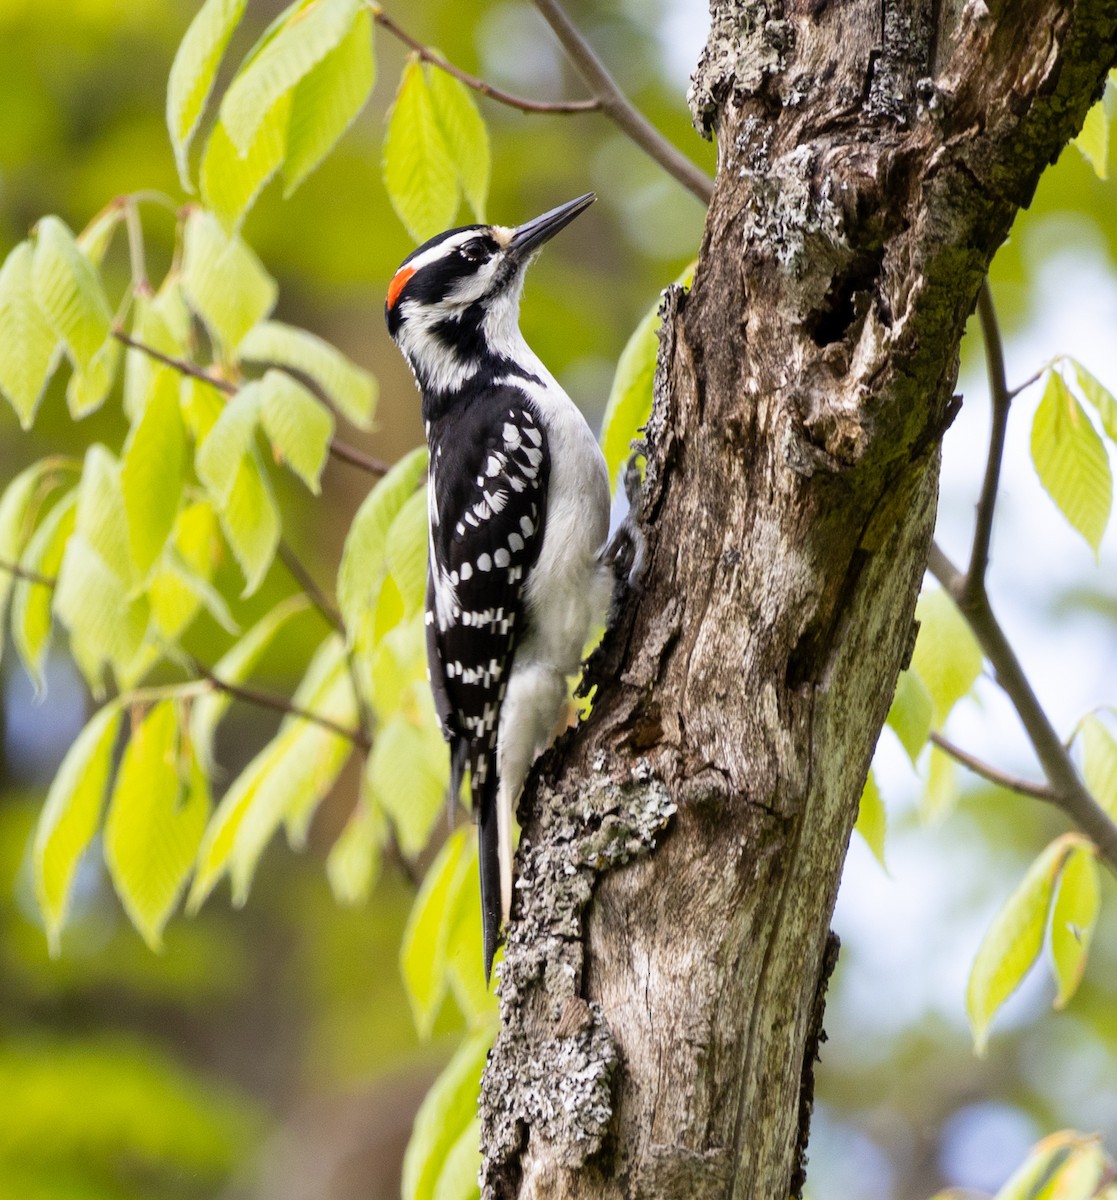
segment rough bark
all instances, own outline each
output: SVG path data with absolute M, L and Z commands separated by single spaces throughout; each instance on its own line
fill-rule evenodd
M 1117 54 L 1117 0 L 712 0 L 713 27 L 689 97 L 697 125 L 717 132 L 720 166 L 692 290 L 667 295 L 642 512 L 653 544 L 645 591 L 612 628 L 593 668 L 597 694 L 591 721 L 546 760 L 521 808 L 520 882 L 501 984 L 503 1027 L 484 1079 L 482 1103 L 485 1196 L 784 1199 L 800 1180 L 832 907 L 869 760 L 914 633 L 912 616 L 934 521 L 941 435 L 953 412 L 959 341 L 990 259 L 1046 166 L 1078 129 Z

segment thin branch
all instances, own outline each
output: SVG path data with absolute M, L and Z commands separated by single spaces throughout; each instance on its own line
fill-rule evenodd
M 278 554 L 285 567 L 306 594 L 313 606 L 336 631 L 344 634 L 345 630 L 341 615 L 330 602 L 309 571 L 286 540 L 280 539 L 278 546 Z
M 314 723 L 344 738 L 367 752 L 372 744 L 363 731 L 351 729 L 315 712 L 294 705 L 284 697 L 220 679 L 202 663 L 192 659 L 193 668 L 199 676 L 213 687 L 247 703 Z
M 929 738 L 932 743 L 956 761 L 977 775 L 998 786 L 1010 791 L 1050 802 L 1056 800 L 1050 785 L 1034 782 L 1005 772 L 985 762 L 961 748 L 937 731 L 931 731 Z
M 57 582 L 56 578 L 44 575 L 16 564 L 0 559 L 0 570 L 9 574 L 18 579 L 53 589 Z
M 972 629 L 986 657 L 994 669 L 996 681 L 1012 703 L 1028 735 L 1052 790 L 1051 802 L 1060 809 L 1092 840 L 1113 871 L 1117 875 L 1117 826 L 1083 784 L 1067 749 L 1050 723 L 992 609 L 983 587 L 977 597 L 964 595 L 965 578 L 937 544 L 932 543 L 928 568 L 954 601 Z
M 629 102 L 592 48 L 573 24 L 558 0 L 535 0 L 536 7 L 553 30 L 571 62 L 599 103 L 601 110 L 636 144 L 701 201 L 708 205 L 712 196 L 712 182 L 708 176 L 661 135 L 639 111 Z
M 990 440 L 985 475 L 977 507 L 974 535 L 969 566 L 961 587 L 961 599 L 969 603 L 975 602 L 984 594 L 993 520 L 999 484 L 1011 398 L 1007 384 L 1002 340 L 989 284 L 987 279 L 982 285 L 978 300 L 978 312 L 984 339 L 992 410 Z
M 335 439 L 330 443 L 329 452 L 332 457 L 357 467 L 369 474 L 377 476 L 384 476 L 390 469 L 391 465 L 385 461 L 367 454 L 348 443 Z
M 459 80 L 468 87 L 500 103 L 527 113 L 570 114 L 598 111 L 603 107 L 601 101 L 595 98 L 571 101 L 538 101 L 512 94 L 495 87 L 459 68 L 410 35 L 384 13 L 378 4 L 370 3 L 369 8 L 375 21 L 416 53 L 420 58 Z

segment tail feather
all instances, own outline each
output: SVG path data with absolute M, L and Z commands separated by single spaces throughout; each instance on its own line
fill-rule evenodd
M 483 927 L 484 964 L 486 985 L 490 983 L 493 960 L 498 946 L 502 914 L 497 806 L 496 802 L 495 771 L 482 787 L 478 815 L 480 883 Z

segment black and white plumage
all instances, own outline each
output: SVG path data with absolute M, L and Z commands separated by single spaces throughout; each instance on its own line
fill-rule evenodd
M 567 677 L 578 671 L 585 641 L 608 605 L 612 573 L 603 558 L 609 518 L 609 488 L 604 458 L 582 414 L 525 341 L 519 329 L 519 303 L 525 269 L 540 246 L 594 201 L 591 193 L 517 228 L 475 225 L 449 231 L 420 246 L 400 267 L 387 291 L 387 327 L 417 377 L 430 455 L 428 478 L 429 551 L 426 619 L 428 664 L 437 711 L 451 749 L 451 796 L 456 797 L 467 766 L 479 830 L 485 969 L 489 976 L 502 920 L 509 916 L 512 882 L 512 817 L 530 765 L 553 738 L 568 696 Z

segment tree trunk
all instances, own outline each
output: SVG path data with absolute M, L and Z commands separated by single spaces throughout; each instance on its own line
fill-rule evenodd
M 719 169 L 692 291 L 667 295 L 642 509 L 651 544 L 645 588 L 611 629 L 591 673 L 598 689 L 591 721 L 546 759 L 524 801 L 517 899 L 501 985 L 503 1027 L 485 1075 L 482 1100 L 485 1196 L 783 1199 L 801 1187 L 813 1065 L 827 973 L 829 921 L 868 763 L 914 636 L 913 613 L 934 522 L 941 436 L 953 413 L 959 341 L 991 258 L 1045 167 L 1077 131 L 1117 54 L 1117 0 L 784 0 L 712 0 L 712 30 L 689 96 L 697 124 L 718 134 Z

